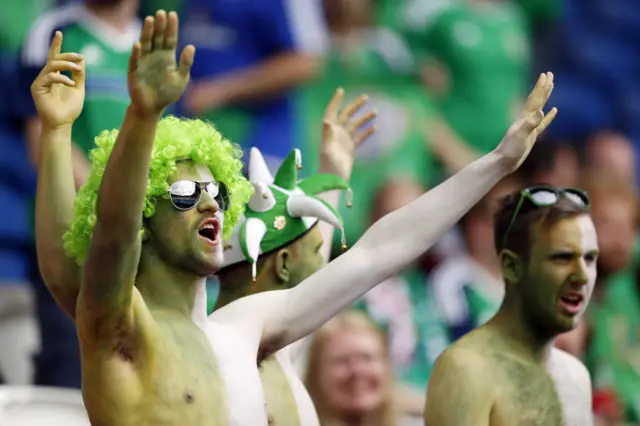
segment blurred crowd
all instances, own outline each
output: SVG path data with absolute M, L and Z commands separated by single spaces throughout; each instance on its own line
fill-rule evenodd
M 596 289 L 587 314 L 577 329 L 558 338 L 556 345 L 582 359 L 592 375 L 594 412 L 600 425 L 640 424 L 640 257 L 636 151 L 640 138 L 640 3 L 628 0 L 74 0 L 23 0 L 6 5 L 0 15 L 0 328 L 0 383 L 80 387 L 78 344 L 74 325 L 58 308 L 42 283 L 35 253 L 33 207 L 37 175 L 39 123 L 30 94 L 31 83 L 44 64 L 54 30 L 63 31 L 65 50 L 83 53 L 87 66 L 87 94 L 83 113 L 73 128 L 75 181 L 78 187 L 86 180 L 93 138 L 103 130 L 119 127 L 128 104 L 126 72 L 130 48 L 139 35 L 140 17 L 161 8 L 180 12 L 182 42 L 196 45 L 197 53 L 188 94 L 170 113 L 210 119 L 226 137 L 246 148 L 257 145 L 273 167 L 295 146 L 303 151 L 303 174 L 316 171 L 324 108 L 337 86 L 353 98 L 365 92 L 378 113 L 376 134 L 359 147 L 352 179 L 353 207 L 342 209 L 347 239 L 352 245 L 372 222 L 407 203 L 496 146 L 515 117 L 538 73 L 549 70 L 555 73 L 555 88 L 550 104 L 559 108 L 559 115 L 517 174 L 501 182 L 419 262 L 368 293 L 350 310 L 333 319 L 313 337 L 302 370 L 324 426 L 366 413 L 374 426 L 403 425 L 421 417 L 426 386 L 434 360 L 448 345 L 495 314 L 505 289 L 493 245 L 492 213 L 500 197 L 526 184 L 541 183 L 586 189 L 590 197 L 601 251 Z M 211 280 L 211 298 L 215 298 L 216 282 Z M 339 255 L 339 237 L 333 245 Z

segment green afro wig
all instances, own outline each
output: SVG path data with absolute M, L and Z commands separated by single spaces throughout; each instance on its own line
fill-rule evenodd
M 241 160 L 242 152 L 240 148 L 222 137 L 211 123 L 194 119 L 182 119 L 172 116 L 167 116 L 159 121 L 155 138 L 150 167 L 150 173 L 143 212 L 144 217 L 148 218 L 154 216 L 156 197 L 167 197 L 168 178 L 177 172 L 176 163 L 181 160 L 188 160 L 208 166 L 216 180 L 226 183 L 230 193 L 230 205 L 224 216 L 223 238 L 228 238 L 233 228 L 243 214 L 246 205 L 253 192 L 253 187 L 242 175 L 243 164 Z M 87 183 L 80 188 L 74 206 L 74 218 L 69 229 L 63 237 L 65 250 L 68 256 L 75 258 L 78 263 L 82 264 L 87 253 L 96 221 L 96 201 L 106 165 L 118 135 L 118 130 L 102 132 L 95 140 L 96 147 L 90 152 L 91 170 Z

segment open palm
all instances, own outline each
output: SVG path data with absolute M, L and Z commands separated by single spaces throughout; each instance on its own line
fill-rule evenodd
M 85 64 L 82 56 L 76 53 L 60 53 L 62 44 L 62 33 L 56 32 L 50 47 L 47 63 L 31 86 L 31 93 L 40 118 L 46 125 L 57 126 L 71 124 L 78 118 L 82 111 L 85 95 Z M 60 72 L 72 72 L 72 78 L 65 76 Z
M 135 43 L 129 64 L 128 85 L 133 106 L 146 113 L 160 112 L 180 98 L 188 83 L 196 49 L 192 46 L 185 47 L 181 53 L 179 66 L 176 62 L 176 51 L 178 40 L 178 15 L 174 12 L 167 13 L 161 10 L 157 12 L 155 17 L 147 17 L 144 22 L 141 34 L 140 41 Z
M 320 150 L 321 166 L 322 172 L 335 174 L 349 181 L 354 161 L 355 149 L 376 131 L 375 125 L 362 130 L 362 127 L 369 123 L 377 115 L 373 110 L 361 116 L 353 117 L 368 101 L 367 96 L 360 96 L 357 100 L 340 111 L 340 105 L 344 97 L 344 90 L 340 88 L 336 92 L 326 108 L 323 124 L 322 142 Z
M 552 73 L 550 72 L 541 74 L 534 88 L 530 94 L 519 117 L 514 124 L 511 125 L 497 149 L 508 162 L 511 170 L 517 169 L 524 161 L 533 147 L 539 134 L 543 132 L 551 123 L 554 119 L 558 110 L 554 107 L 545 115 L 543 110 L 552 93 L 554 85 L 553 83 L 554 77 Z

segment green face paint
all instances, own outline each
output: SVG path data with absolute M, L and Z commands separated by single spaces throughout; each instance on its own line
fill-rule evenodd
M 537 226 L 532 230 L 534 237 L 528 263 L 525 268 L 523 277 L 518 286 L 523 308 L 530 318 L 543 327 L 556 333 L 566 332 L 576 327 L 589 302 L 596 279 L 596 262 L 598 254 L 598 243 L 594 225 L 588 214 L 564 219 L 546 228 Z

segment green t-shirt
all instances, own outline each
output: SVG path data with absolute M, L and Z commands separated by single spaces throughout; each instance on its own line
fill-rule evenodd
M 25 70 L 24 75 L 35 78 L 45 64 L 50 42 L 55 31 L 60 30 L 63 34 L 63 52 L 78 52 L 84 56 L 86 63 L 86 94 L 82 113 L 74 124 L 72 137 L 75 144 L 85 153 L 94 147 L 94 138 L 104 130 L 109 130 L 120 127 L 130 101 L 127 88 L 127 78 L 128 60 L 133 44 L 139 37 L 140 25 L 139 21 L 133 21 L 126 32 L 121 32 L 113 28 L 92 14 L 81 4 L 73 4 L 44 13 L 32 26 L 22 54 L 22 65 Z
M 591 372 L 594 389 L 611 387 L 616 391 L 625 409 L 628 421 L 636 422 L 640 420 L 640 294 L 636 278 L 636 269 L 640 264 L 637 257 L 633 264 L 628 268 L 611 277 L 607 283 L 607 289 L 603 301 L 592 301 L 588 311 L 589 323 L 591 327 L 590 342 L 587 351 L 586 364 Z
M 444 65 L 449 75 L 449 91 L 440 104 L 442 112 L 456 132 L 473 147 L 484 153 L 491 151 L 501 139 L 526 96 L 531 43 L 526 20 L 520 8 L 507 2 L 497 2 L 478 7 L 463 3 L 445 9 L 432 19 L 430 24 L 414 35 L 415 42 L 423 45 L 430 55 Z
M 3 28 L 0 32 L 0 53 L 5 54 L 13 54 L 17 52 L 22 44 L 32 22 L 45 11 L 49 9 L 54 4 L 54 0 L 24 0 L 20 1 L 8 1 L 3 9 L 3 12 L 0 16 L 0 28 Z
M 447 331 L 439 316 L 432 293 L 423 273 L 416 269 L 410 269 L 400 276 L 392 278 L 374 288 L 354 304 L 355 308 L 363 310 L 389 334 L 390 351 L 395 372 L 398 378 L 418 389 L 425 391 L 435 360 L 450 343 Z
M 327 60 L 325 78 L 305 88 L 300 109 L 304 112 L 304 132 L 302 136 L 304 159 L 303 173 L 314 173 L 318 167 L 317 153 L 320 140 L 324 110 L 330 98 L 338 87 L 344 88 L 347 94 L 343 106 L 365 92 L 370 98 L 369 108 L 378 110 L 376 121 L 377 133 L 357 148 L 355 163 L 350 182 L 353 190 L 353 206 L 346 209 L 344 201 L 338 209 L 342 215 L 349 245 L 353 244 L 370 225 L 373 200 L 377 191 L 390 175 L 408 174 L 426 186 L 430 182 L 433 159 L 425 141 L 423 130 L 424 121 L 433 111 L 431 103 L 422 88 L 410 74 L 405 73 L 405 69 L 393 62 L 393 51 L 388 50 L 387 40 L 402 41 L 389 31 L 371 33 L 363 42 L 348 55 L 342 56 L 335 52 Z M 339 235 L 336 231 L 334 243 L 338 249 Z

